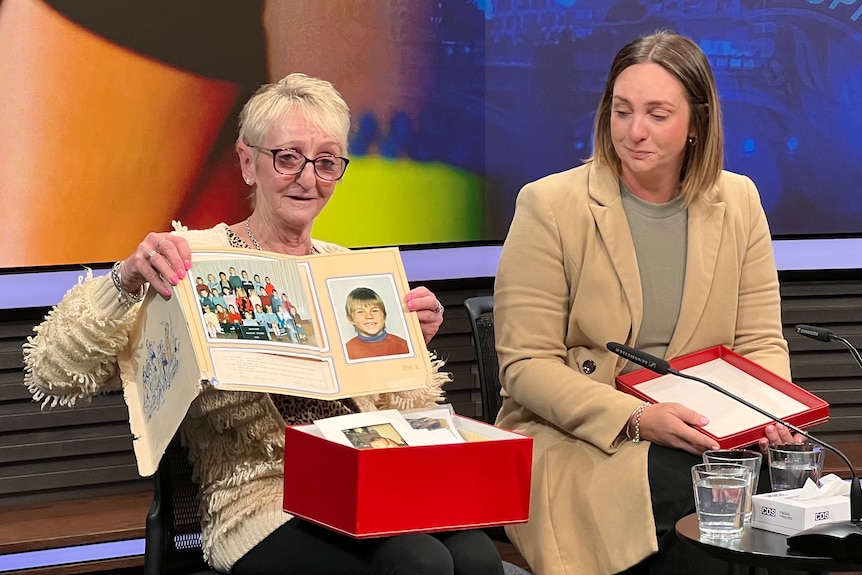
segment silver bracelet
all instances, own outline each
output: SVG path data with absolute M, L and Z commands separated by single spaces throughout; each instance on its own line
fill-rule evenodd
M 643 411 L 651 403 L 647 402 L 644 402 L 637 407 L 632 413 L 627 421 L 626 430 L 626 437 L 634 443 L 640 443 L 641 440 L 640 435 L 640 422 Z M 635 425 L 634 436 L 631 435 L 629 429 L 632 417 L 635 417 Z
M 121 270 L 124 264 L 124 260 L 120 260 L 113 264 L 110 274 L 114 285 L 118 292 L 118 301 L 123 304 L 130 305 L 140 302 L 143 298 L 145 294 L 145 284 L 142 284 L 136 293 L 130 293 L 123 289 L 121 279 Z

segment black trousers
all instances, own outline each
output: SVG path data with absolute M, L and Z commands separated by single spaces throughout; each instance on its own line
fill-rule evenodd
M 476 530 L 460 531 L 430 534 L 407 534 L 390 537 L 358 540 L 312 524 L 294 517 L 253 548 L 235 564 L 232 571 L 232 575 L 397 575 L 503 575 L 502 561 L 496 546 L 484 532 Z
M 708 556 L 705 552 L 682 541 L 675 533 L 675 524 L 681 518 L 696 511 L 695 507 L 691 471 L 691 466 L 702 462 L 702 458 L 682 451 L 651 444 L 649 449 L 648 464 L 648 472 L 652 506 L 655 520 L 659 551 L 639 565 L 642 569 L 640 573 L 676 575 L 693 574 L 727 575 L 733 573 L 731 565 Z

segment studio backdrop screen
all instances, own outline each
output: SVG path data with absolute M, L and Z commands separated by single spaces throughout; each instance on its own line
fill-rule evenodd
M 351 246 L 500 243 L 506 234 L 519 188 L 531 180 L 578 165 L 590 155 L 593 115 L 613 56 L 630 39 L 662 28 L 690 35 L 708 55 L 716 76 L 724 114 L 727 169 L 750 175 L 759 188 L 774 236 L 833 237 L 862 235 L 862 0 L 705 1 L 607 0 L 285 0 L 221 2 L 206 0 L 1 0 L 0 17 L 0 203 L 4 208 L 0 268 L 5 270 L 111 262 L 128 254 L 147 232 L 169 230 L 173 219 L 193 228 L 240 221 L 250 213 L 249 188 L 242 181 L 234 148 L 238 110 L 258 86 L 296 71 L 330 80 L 343 94 L 353 113 L 349 169 L 314 228 L 315 237 Z

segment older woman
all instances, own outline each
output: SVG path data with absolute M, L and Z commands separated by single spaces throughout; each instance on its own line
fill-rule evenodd
M 526 185 L 519 194 L 515 215 L 502 252 L 495 287 L 495 327 L 505 399 L 496 423 L 534 437 L 534 459 L 530 522 L 506 530 L 535 571 L 544 575 L 617 573 L 632 567 L 640 573 L 705 573 L 728 568 L 691 555 L 675 538 L 674 522 L 694 510 L 690 468 L 714 442 L 698 429 L 707 423 L 705 417 L 677 403 L 647 404 L 615 389 L 615 377 L 635 368 L 605 349 L 608 341 L 624 342 L 666 359 L 722 344 L 787 378 L 790 374 L 788 348 L 782 334 L 779 287 L 767 223 L 755 185 L 746 177 L 723 171 L 721 111 L 707 56 L 690 39 L 664 31 L 635 40 L 623 48 L 614 59 L 596 115 L 593 158 L 587 164 Z M 767 426 L 762 442 L 796 440 L 786 429 Z
M 37 335 L 25 346 L 26 382 L 36 399 L 68 405 L 116 387 L 117 354 L 128 342 L 128 335 L 145 290 L 153 289 L 170 298 L 171 288 L 190 273 L 192 247 L 239 247 L 301 256 L 344 249 L 311 237 L 312 224 L 334 192 L 347 167 L 348 106 L 328 82 L 293 73 L 277 83 L 262 86 L 241 111 L 237 147 L 243 179 L 252 189 L 253 211 L 248 218 L 232 225 L 221 224 L 206 230 L 150 233 L 125 260 L 115 264 L 111 277 L 91 278 L 75 286 L 37 329 Z M 283 425 L 307 423 L 315 419 L 362 410 L 427 406 L 440 399 L 446 374 L 435 374 L 421 393 L 389 394 L 338 401 L 323 401 L 252 393 L 205 390 L 193 403 L 180 429 L 201 486 L 203 556 L 216 569 L 240 575 L 295 572 L 328 574 L 397 573 L 424 574 L 502 574 L 502 564 L 495 546 L 484 533 L 477 531 L 408 535 L 359 541 L 290 517 L 282 511 L 283 473 L 310 473 L 302 461 L 283 461 Z M 405 296 L 407 308 L 417 313 L 426 342 L 432 338 L 442 321 L 442 306 L 430 290 L 419 286 Z

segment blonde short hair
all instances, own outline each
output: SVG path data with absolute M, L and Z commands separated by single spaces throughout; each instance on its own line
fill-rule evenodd
M 260 87 L 244 106 L 239 116 L 239 130 L 237 142 L 249 145 L 259 145 L 272 124 L 289 112 L 298 110 L 309 119 L 312 123 L 339 142 L 342 155 L 347 155 L 348 139 L 350 127 L 350 115 L 349 108 L 341 95 L 330 82 L 298 73 L 293 73 L 274 83 L 266 84 Z
M 385 305 L 381 297 L 372 289 L 365 287 L 356 287 L 347 296 L 345 304 L 345 310 L 349 318 L 356 308 L 373 305 L 377 305 L 383 314 L 384 318 L 387 317 Z
M 720 105 L 715 81 L 707 57 L 697 44 L 687 37 L 666 31 L 660 31 L 633 41 L 621 49 L 614 59 L 596 114 L 594 126 L 594 155 L 587 161 L 592 161 L 597 165 L 611 166 L 619 173 L 621 169 L 621 162 L 613 146 L 610 127 L 614 85 L 621 72 L 632 65 L 649 62 L 658 64 L 679 80 L 682 85 L 691 111 L 690 128 L 695 137 L 687 145 L 680 177 L 681 189 L 686 204 L 713 187 L 717 182 L 723 167 L 723 153 L 724 141 Z

